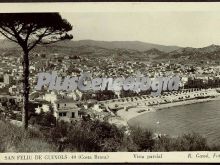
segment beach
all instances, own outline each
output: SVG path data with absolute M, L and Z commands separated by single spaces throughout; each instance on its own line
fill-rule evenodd
M 151 106 L 145 106 L 145 108 L 142 106 L 137 106 L 134 108 L 128 110 L 122 109 L 117 112 L 117 115 L 128 122 L 131 119 L 143 114 L 151 112 L 155 112 L 155 111 L 164 109 L 177 106 L 182 106 L 192 104 L 206 102 L 218 100 L 220 100 L 220 96 L 215 96 L 217 97 L 211 98 L 197 99 L 187 100 L 175 102 L 168 103 L 164 104 L 160 104 Z M 141 109 L 145 109 L 147 110 L 138 113 L 138 111 L 143 110 Z
M 168 108 L 177 106 L 181 106 L 191 104 L 200 103 L 207 102 L 211 101 L 220 100 L 220 96 L 213 98 L 196 99 L 191 100 L 187 100 L 176 102 L 174 102 L 166 104 L 162 104 L 154 106 L 153 106 L 155 110 L 160 110 Z

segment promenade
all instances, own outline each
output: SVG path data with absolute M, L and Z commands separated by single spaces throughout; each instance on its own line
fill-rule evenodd
M 163 95 L 154 97 L 152 96 L 147 96 L 145 95 L 137 97 L 129 97 L 118 99 L 104 101 L 100 102 L 105 105 L 109 110 L 113 111 L 119 116 L 123 119 L 127 121 L 139 115 L 150 112 L 154 112 L 154 111 L 171 107 L 197 103 L 210 101 L 218 99 L 220 99 L 220 93 L 215 89 L 204 89 L 200 90 L 187 90 L 164 93 Z

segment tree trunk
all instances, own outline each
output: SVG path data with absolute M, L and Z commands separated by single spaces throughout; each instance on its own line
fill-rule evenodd
M 29 96 L 29 57 L 28 55 L 29 53 L 27 49 L 22 49 L 24 50 L 23 59 L 23 102 L 22 119 L 22 124 L 24 129 L 27 129 L 28 127 L 28 112 Z

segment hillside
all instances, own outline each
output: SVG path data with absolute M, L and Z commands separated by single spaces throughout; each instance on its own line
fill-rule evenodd
M 177 58 L 184 57 L 189 59 L 190 60 L 196 61 L 201 60 L 208 60 L 219 61 L 220 55 L 220 46 L 218 45 L 211 45 L 206 47 L 200 48 L 190 48 L 192 47 L 181 48 L 177 50 L 170 52 L 168 57 L 171 58 Z
M 144 51 L 149 50 L 154 48 L 160 50 L 160 51 L 169 52 L 179 49 L 181 47 L 175 46 L 167 46 L 156 44 L 149 43 L 137 41 L 103 41 L 85 40 L 81 40 L 79 41 L 71 41 L 67 43 L 58 43 L 58 45 L 66 46 L 71 47 L 77 47 L 85 45 L 90 46 L 95 46 L 110 49 L 131 49 L 139 51 Z
M 102 57 L 106 57 L 113 56 L 119 60 L 124 60 L 147 61 L 166 61 L 171 60 L 175 62 L 182 62 L 186 63 L 206 61 L 220 62 L 220 45 L 212 45 L 205 47 L 201 48 L 183 47 L 185 48 L 177 47 L 170 47 L 145 43 L 137 41 L 127 41 L 123 42 L 115 41 L 111 42 L 103 41 L 99 41 L 85 40 L 83 41 L 64 41 L 49 45 L 36 47 L 33 51 L 33 53 L 41 53 L 51 55 L 55 53 L 59 54 L 61 56 L 75 56 L 75 55 L 79 56 Z M 2 55 L 10 55 L 14 56 L 22 53 L 18 46 L 13 43 L 6 40 L 0 40 L 0 49 Z M 176 49 L 169 52 L 167 52 L 168 49 Z M 143 50 L 144 45 L 146 45 L 145 50 Z M 161 49 L 166 49 L 166 51 L 162 51 Z

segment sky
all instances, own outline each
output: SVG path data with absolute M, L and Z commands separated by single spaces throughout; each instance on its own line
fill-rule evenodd
M 220 45 L 220 11 L 214 10 L 204 10 L 192 11 L 194 10 L 186 11 L 177 11 L 179 10 L 171 11 L 168 10 L 164 11 L 154 11 L 150 11 L 136 12 L 129 12 L 125 11 L 121 12 L 113 11 L 115 12 L 79 12 L 75 12 L 61 13 L 62 17 L 68 20 L 73 26 L 73 31 L 70 32 L 74 35 L 74 40 L 81 40 L 88 39 L 106 41 L 140 41 L 164 45 L 174 45 L 188 47 L 202 47 L 214 44 Z

